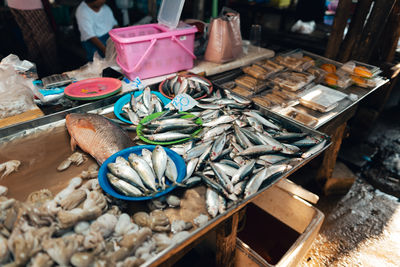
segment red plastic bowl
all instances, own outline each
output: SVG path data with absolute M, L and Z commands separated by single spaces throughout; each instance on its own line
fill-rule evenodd
M 206 97 L 212 94 L 213 90 L 213 86 L 211 82 L 207 79 L 201 76 L 193 74 L 185 74 L 183 75 L 178 75 L 181 77 L 197 77 L 201 79 L 210 84 L 210 94 L 206 94 L 200 97 L 194 99 L 197 100 L 198 100 Z M 172 79 L 176 76 L 173 76 L 166 79 L 159 84 L 159 92 L 164 96 L 169 99 L 173 99 L 174 97 L 168 95 L 163 91 L 162 87 L 165 82 L 170 80 L 171 79 Z

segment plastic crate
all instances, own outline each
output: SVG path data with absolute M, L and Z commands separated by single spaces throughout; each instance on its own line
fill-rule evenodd
M 182 24 L 176 29 L 169 29 L 168 27 L 158 24 L 148 24 L 144 25 L 134 26 L 113 29 L 109 33 L 115 44 L 117 55 L 117 62 L 125 74 L 131 81 L 137 77 L 144 79 L 158 76 L 192 68 L 193 66 L 193 61 L 196 57 L 193 52 L 194 48 L 194 38 L 198 28 L 186 24 Z

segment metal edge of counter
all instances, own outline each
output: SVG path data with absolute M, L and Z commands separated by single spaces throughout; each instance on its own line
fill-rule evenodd
M 53 123 L 63 120 L 68 113 L 77 113 L 88 112 L 96 110 L 107 107 L 114 104 L 116 100 L 123 96 L 118 94 L 104 99 L 93 102 L 86 103 L 81 105 L 51 114 L 28 121 L 19 123 L 5 127 L 0 129 L 0 141 L 2 141 L 6 138 L 12 136 L 17 135 L 22 132 Z

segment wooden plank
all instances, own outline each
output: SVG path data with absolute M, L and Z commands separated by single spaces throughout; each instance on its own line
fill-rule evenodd
M 366 18 L 370 9 L 373 0 L 363 0 L 358 2 L 355 11 L 354 15 L 352 17 L 351 22 L 349 26 L 349 29 L 340 47 L 339 53 L 337 57 L 338 61 L 345 62 L 349 60 L 353 48 L 355 44 L 357 44 L 361 37 Z
M 239 213 L 238 212 L 234 214 L 233 213 L 232 217 L 222 223 L 216 230 L 216 238 L 217 236 L 216 245 L 216 266 L 227 267 L 233 267 L 235 263 L 236 244 L 237 232 L 238 221 L 239 217 Z
M 374 6 L 369 17 L 366 25 L 365 26 L 360 40 L 353 50 L 351 58 L 358 60 L 362 62 L 369 62 L 371 56 L 373 51 L 378 43 L 383 40 L 380 39 L 385 25 L 388 19 L 388 16 L 396 0 L 388 0 L 386 1 L 375 1 Z
M 332 59 L 336 59 L 336 57 L 340 48 L 341 43 L 343 38 L 344 30 L 347 24 L 347 21 L 350 16 L 352 0 L 340 0 L 337 7 L 336 11 L 336 15 L 333 24 L 331 32 L 326 49 L 325 53 L 325 57 L 331 58 Z
M 394 5 L 391 11 L 383 33 L 382 34 L 382 40 L 386 40 L 383 42 L 379 42 L 378 46 L 375 52 L 376 55 L 375 58 L 378 62 L 393 62 L 395 54 L 400 34 L 400 0 L 396 0 Z
M 317 181 L 318 181 L 322 184 L 324 184 L 326 180 L 329 180 L 332 176 L 333 171 L 336 163 L 336 161 L 343 137 L 343 134 L 346 128 L 347 122 L 344 122 L 343 124 L 336 128 L 336 130 L 332 133 L 331 138 L 331 142 L 332 142 L 331 146 L 326 149 L 323 155 L 323 161 L 320 169 L 318 170 L 317 175 Z
M 0 128 L 1 128 L 15 124 L 27 121 L 32 120 L 39 117 L 44 116 L 44 114 L 39 108 L 35 108 L 35 109 L 30 110 L 19 114 L 2 119 L 0 119 Z

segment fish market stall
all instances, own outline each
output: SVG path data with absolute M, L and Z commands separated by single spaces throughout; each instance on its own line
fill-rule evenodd
M 140 114 L 141 105 L 158 101 L 147 88 L 140 97 L 132 95 L 124 106 L 130 123 L 122 126 L 126 131 L 116 125 L 115 102 L 92 110 L 76 109 L 76 113 L 49 115 L 47 120 L 32 122 L 10 128 L 1 140 L 0 162 L 9 162 L 0 184 L 9 190 L 3 193 L 2 202 L 7 204 L 3 210 L 7 215 L 1 222 L 9 243 L 13 244 L 1 260 L 6 263 L 12 260 L 20 264 L 44 262 L 79 266 L 83 260 L 89 258 L 98 266 L 120 263 L 155 266 L 164 263 L 172 263 L 213 229 L 217 231 L 217 264 L 222 266 L 230 261 L 234 248 L 239 213 L 248 203 L 262 195 L 268 188 L 305 165 L 329 146 L 329 137 L 310 128 L 298 125 L 227 91 L 216 90 L 206 98 L 200 99 L 197 106 L 187 110 L 193 117 L 163 110 L 140 119 L 136 130 L 132 131 L 137 119 L 132 113 Z M 135 191 L 127 186 L 119 187 L 125 180 L 119 170 L 126 167 L 136 171 L 144 184 L 143 190 Z M 149 197 L 147 201 L 126 201 L 116 197 L 105 188 L 103 183 L 108 183 L 117 194 L 133 198 Z M 185 161 L 184 177 L 179 176 L 179 169 L 168 171 L 170 159 L 178 168 L 178 158 Z M 146 146 L 147 151 L 139 146 L 146 140 L 154 142 L 167 142 L 182 141 L 181 143 Z M 154 168 L 155 173 L 151 180 L 146 178 L 152 171 L 143 171 L 141 165 Z M 189 137 L 185 134 L 177 136 L 175 132 L 191 128 Z M 165 162 L 165 172 L 160 171 L 160 162 Z M 165 195 L 159 198 L 152 197 L 169 190 Z M 76 145 L 79 149 L 75 153 L 70 149 Z M 232 232 L 226 230 L 225 226 L 232 226 Z
M 285 117 L 294 123 L 304 125 L 318 130 L 331 136 L 332 145 L 326 152 L 321 162 L 315 165 L 317 179 L 323 184 L 331 178 L 347 122 L 355 114 L 358 104 L 370 95 L 384 89 L 389 80 L 379 75 L 382 71 L 377 67 L 355 61 L 350 61 L 344 64 L 303 50 L 298 49 L 266 60 L 256 61 L 249 65 L 220 76 L 216 75 L 211 79 L 218 87 L 227 89 L 237 94 L 249 99 L 275 113 Z

